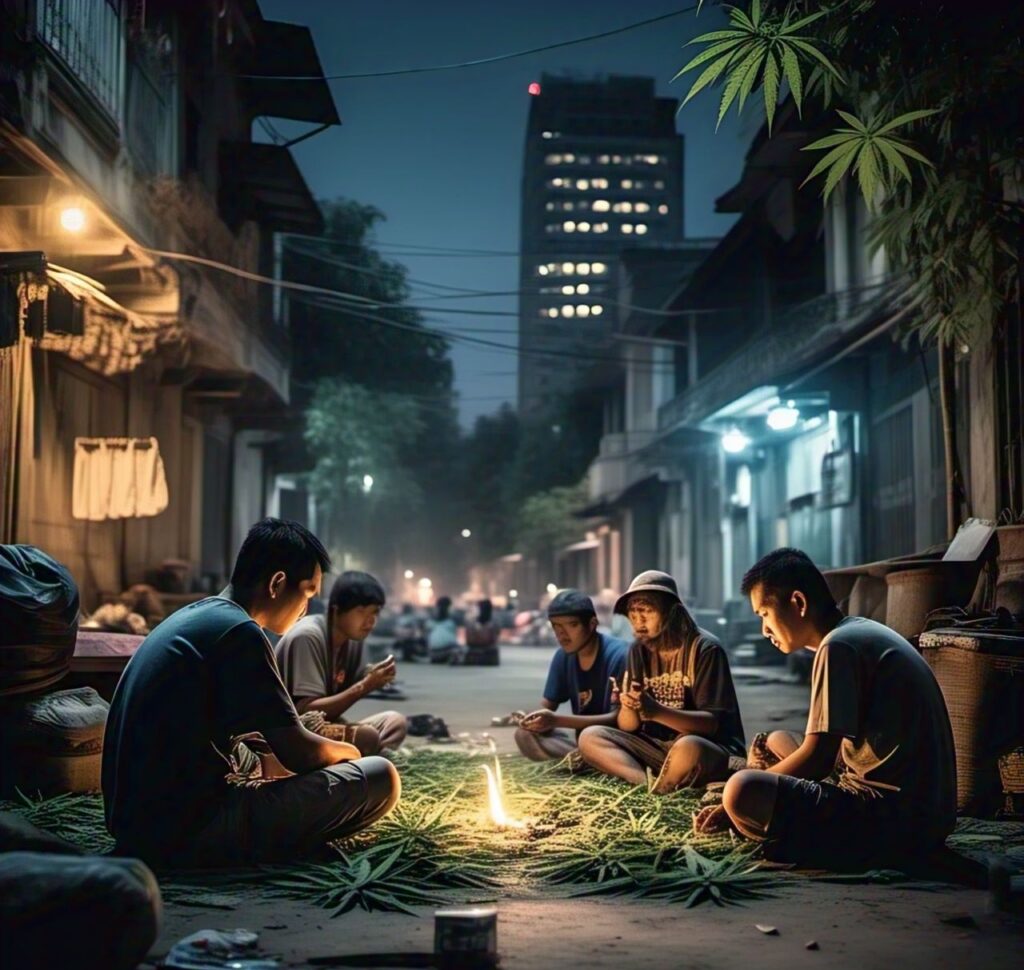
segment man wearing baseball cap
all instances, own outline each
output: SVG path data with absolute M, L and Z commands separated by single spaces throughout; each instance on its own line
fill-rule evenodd
M 637 785 L 647 783 L 648 772 L 658 772 L 652 790 L 660 795 L 682 787 L 696 787 L 727 778 L 731 769 L 741 764 L 745 754 L 744 732 L 725 649 L 711 634 L 698 628 L 679 596 L 675 580 L 667 573 L 652 569 L 639 574 L 616 603 L 614 612 L 627 614 L 636 638 L 630 647 L 616 725 L 589 728 L 579 740 L 580 754 L 591 767 Z
M 576 752 L 578 733 L 589 727 L 615 724 L 617 717 L 617 698 L 613 698 L 612 681 L 618 682 L 625 670 L 627 650 L 626 642 L 598 632 L 596 611 L 590 598 L 576 589 L 564 589 L 555 595 L 547 609 L 547 615 L 561 648 L 552 658 L 540 708 L 522 719 L 515 735 L 517 746 L 524 755 L 534 761 L 560 760 Z M 557 708 L 568 700 L 572 714 L 557 714 Z

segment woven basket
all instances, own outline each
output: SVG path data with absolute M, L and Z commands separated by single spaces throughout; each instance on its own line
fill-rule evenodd
M 1004 793 L 1024 794 L 1024 747 L 1019 747 L 1003 755 L 998 759 L 999 771 L 1003 787 Z
M 934 610 L 945 607 L 966 606 L 976 581 L 977 568 L 972 564 L 936 562 L 928 565 L 898 570 L 888 574 L 886 580 L 888 591 L 885 624 L 909 640 L 914 640 L 923 631 L 928 614 Z
M 1001 633 L 946 629 L 929 631 L 920 636 L 920 650 L 930 665 L 942 690 L 950 717 L 957 762 L 957 801 L 959 813 L 989 818 L 1001 805 L 1002 789 L 997 761 L 1001 754 L 1024 743 L 1024 639 Z

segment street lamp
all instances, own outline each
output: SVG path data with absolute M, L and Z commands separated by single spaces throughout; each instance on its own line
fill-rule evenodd
M 467 539 L 471 537 L 472 531 L 468 528 L 463 528 L 461 531 L 461 536 Z
M 785 406 L 781 405 L 770 410 L 766 418 L 766 423 L 770 429 L 781 432 L 793 428 L 801 416 L 799 410 L 793 406 L 793 402 L 788 402 Z
M 372 475 L 364 474 L 362 481 L 362 489 L 365 494 L 369 494 L 374 484 L 374 479 Z
M 67 206 L 61 210 L 60 217 L 60 223 L 62 228 L 67 232 L 78 233 L 84 228 L 86 219 L 83 209 L 77 206 Z
M 432 587 L 432 582 L 428 577 L 424 577 L 419 580 L 419 586 L 424 589 L 428 589 Z
M 546 587 L 547 592 L 552 595 L 556 593 L 558 588 L 555 583 L 548 583 Z
M 721 439 L 722 448 L 729 454 L 738 454 L 745 450 L 751 443 L 750 439 L 737 428 L 732 428 L 723 435 Z
M 406 580 L 410 580 L 414 578 L 414 571 L 410 569 L 406 569 L 404 572 L 404 577 Z
M 510 600 L 517 599 L 519 594 L 517 589 L 510 589 L 508 595 Z

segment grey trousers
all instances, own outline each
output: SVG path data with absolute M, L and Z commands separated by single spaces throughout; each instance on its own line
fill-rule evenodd
M 389 760 L 380 757 L 368 757 L 249 787 L 225 786 L 225 795 L 215 816 L 191 842 L 185 857 L 165 861 L 165 865 L 206 867 L 229 866 L 288 860 L 313 851 L 327 842 L 360 831 L 390 812 L 399 801 L 401 786 L 399 775 Z

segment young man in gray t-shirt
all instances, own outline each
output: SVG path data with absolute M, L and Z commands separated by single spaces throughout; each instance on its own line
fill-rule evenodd
M 362 642 L 373 630 L 385 601 L 385 592 L 378 580 L 366 572 L 346 571 L 336 579 L 331 590 L 326 614 L 308 616 L 298 622 L 276 645 L 275 652 L 282 679 L 300 715 L 318 712 L 332 725 L 327 734 L 354 745 L 365 754 L 375 754 L 380 750 L 397 748 L 407 736 L 407 720 L 400 712 L 385 711 L 351 723 L 344 716 L 356 702 L 393 681 L 396 670 L 393 657 L 371 667 L 363 667 Z
M 941 844 L 954 828 L 956 815 L 956 767 L 950 722 L 943 697 L 930 667 L 908 641 L 881 623 L 858 617 L 843 617 L 824 578 L 804 552 L 782 548 L 764 557 L 745 575 L 742 586 L 763 625 L 763 633 L 785 654 L 806 646 L 815 651 L 808 722 L 804 737 L 777 732 L 767 738 L 770 768 L 740 772 L 728 781 L 723 800 L 728 819 L 741 834 L 764 843 L 771 858 L 808 864 L 842 865 L 923 852 Z M 702 830 L 715 827 L 703 819 Z

